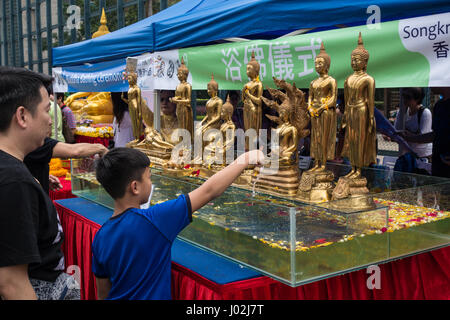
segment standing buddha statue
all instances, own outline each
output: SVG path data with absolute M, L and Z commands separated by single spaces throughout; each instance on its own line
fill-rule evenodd
M 137 74 L 134 71 L 128 72 L 127 77 L 129 83 L 128 98 L 127 100 L 122 93 L 122 100 L 128 104 L 129 108 L 129 113 L 132 125 L 132 129 L 135 140 L 129 142 L 129 146 L 136 145 L 139 141 L 141 136 L 144 132 L 144 128 L 142 118 L 143 111 L 143 107 L 147 107 L 143 98 L 142 99 L 141 90 L 137 84 Z
M 218 95 L 218 83 L 214 79 L 212 74 L 211 80 L 207 86 L 207 91 L 210 98 L 206 104 L 206 116 L 202 120 L 200 124 L 200 131 L 203 143 L 202 144 L 202 151 L 208 143 L 203 140 L 208 130 L 213 129 L 220 129 L 221 112 L 223 103 L 222 99 Z
M 182 57 L 180 66 L 178 69 L 177 75 L 180 82 L 177 86 L 175 92 L 175 96 L 172 98 L 170 98 L 170 102 L 174 102 L 177 106 L 176 110 L 176 114 L 178 121 L 178 128 L 188 130 L 190 134 L 192 141 L 193 137 L 194 128 L 193 123 L 193 116 L 191 104 L 191 95 L 192 89 L 191 85 L 187 81 L 189 71 L 184 62 Z
M 342 199 L 352 195 L 354 199 L 346 204 L 349 208 L 358 209 L 374 208 L 372 197 L 365 196 L 368 192 L 366 178 L 361 175 L 361 168 L 376 162 L 376 125 L 374 115 L 375 80 L 366 72 L 369 56 L 368 52 L 364 47 L 361 35 L 359 32 L 358 46 L 351 52 L 351 65 L 354 73 L 345 80 L 344 87 L 345 110 L 342 127 L 346 129 L 344 141 L 344 148 L 342 154 L 349 158 L 352 168 L 349 174 L 340 178 L 336 187 L 333 193 L 333 199 Z M 347 202 L 341 202 L 341 207 Z
M 262 126 L 262 102 L 261 98 L 263 93 L 263 87 L 262 83 L 259 78 L 260 65 L 256 59 L 253 50 L 251 58 L 247 65 L 247 76 L 251 79 L 244 87 L 242 91 L 243 110 L 244 126 L 244 130 L 255 129 L 257 137 L 259 135 L 259 131 Z M 248 142 L 246 142 L 246 146 L 248 149 Z
M 315 59 L 315 68 L 319 77 L 311 82 L 309 92 L 308 105 L 308 109 L 311 119 L 311 140 L 310 149 L 311 157 L 314 158 L 314 167 L 303 173 L 300 183 L 298 196 L 301 200 L 309 202 L 319 202 L 331 200 L 331 194 L 334 186 L 333 184 L 334 176 L 332 172 L 326 169 L 326 161 L 334 159 L 335 153 L 336 130 L 337 122 L 336 115 L 337 81 L 328 74 L 331 61 L 330 57 L 326 52 L 322 41 L 320 52 Z

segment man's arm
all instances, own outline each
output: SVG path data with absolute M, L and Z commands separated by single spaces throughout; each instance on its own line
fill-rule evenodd
M 424 134 L 414 135 L 407 135 L 400 133 L 400 134 L 407 142 L 420 143 L 432 143 L 434 139 L 434 132 L 432 131 Z
M 200 186 L 200 187 L 189 193 L 192 211 L 193 212 L 199 209 L 213 199 L 221 195 L 233 182 L 249 164 L 254 164 L 261 165 L 264 160 L 264 154 L 259 150 L 252 150 L 240 156 L 224 169 L 215 174 Z
M 3 299 L 8 300 L 37 300 L 35 292 L 29 280 L 28 273 L 28 265 L 27 264 L 23 265 L 19 265 L 3 267 L 0 267 L 0 295 Z
M 81 143 L 69 144 L 61 142 L 58 142 L 53 149 L 52 157 L 57 158 L 81 158 L 86 157 L 97 154 L 102 156 L 109 150 L 105 146 L 101 144 Z
M 100 300 L 105 300 L 107 297 L 111 288 L 111 283 L 109 279 L 107 278 L 99 278 L 95 277 L 96 281 L 97 291 L 97 298 Z

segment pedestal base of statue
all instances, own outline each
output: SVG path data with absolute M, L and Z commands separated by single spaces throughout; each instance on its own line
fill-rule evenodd
M 322 171 L 306 171 L 302 174 L 296 198 L 303 202 L 315 204 L 330 201 L 334 187 L 333 179 L 334 181 L 334 174 L 328 170 Z
M 163 168 L 164 164 L 165 164 L 170 160 L 171 156 L 171 151 L 173 150 L 165 149 L 153 149 L 144 145 L 140 144 L 142 145 L 136 145 L 131 147 L 131 148 L 138 149 L 149 157 L 151 163 L 156 166 L 160 168 Z
M 199 175 L 201 177 L 207 179 L 214 175 L 215 174 L 219 171 L 225 167 L 223 167 L 221 166 L 211 165 L 207 167 L 205 166 L 203 166 L 199 167 L 200 172 Z M 196 166 L 193 168 L 197 169 L 198 167 Z
M 274 169 L 267 167 L 255 167 L 254 173 L 251 177 L 251 185 L 257 190 L 259 190 L 277 195 L 286 196 L 296 196 L 299 185 L 299 169 L 297 164 L 293 164 L 291 165 L 282 165 L 278 168 Z
M 338 182 L 332 194 L 332 202 L 330 202 L 330 208 L 343 211 L 355 212 L 356 211 L 371 210 L 376 208 L 376 206 L 371 195 L 369 195 L 369 191 L 367 188 L 367 179 L 364 177 L 356 178 L 352 178 L 340 177 Z

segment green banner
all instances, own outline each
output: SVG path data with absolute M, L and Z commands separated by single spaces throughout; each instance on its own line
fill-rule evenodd
M 419 37 L 419 31 L 424 30 L 422 24 L 432 23 L 436 24 L 437 19 L 443 19 L 449 22 L 449 13 L 421 18 L 416 18 L 382 23 L 375 25 L 352 27 L 288 37 L 284 37 L 269 41 L 263 40 L 238 42 L 217 45 L 179 49 L 179 59 L 183 58 L 191 73 L 193 89 L 205 90 L 212 74 L 219 85 L 219 89 L 234 90 L 241 90 L 244 84 L 249 81 L 246 72 L 246 66 L 251 57 L 251 52 L 255 51 L 255 56 L 261 66 L 260 78 L 265 87 L 274 87 L 272 76 L 295 84 L 300 88 L 309 88 L 310 82 L 317 77 L 314 67 L 314 59 L 319 52 L 322 40 L 331 60 L 330 75 L 336 79 L 339 88 L 343 88 L 344 81 L 352 72 L 350 61 L 351 52 L 356 48 L 359 32 L 361 32 L 364 44 L 370 55 L 367 71 L 375 80 L 377 88 L 421 86 L 428 86 L 430 82 L 430 61 L 421 51 L 405 47 L 405 43 L 413 43 L 428 47 L 438 42 L 439 38 Z M 444 63 L 448 71 L 448 62 L 441 59 L 439 63 Z M 444 35 L 448 40 L 448 34 Z

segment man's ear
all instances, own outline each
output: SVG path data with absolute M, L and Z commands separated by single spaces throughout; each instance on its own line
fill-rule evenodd
M 28 118 L 30 115 L 29 111 L 24 107 L 23 106 L 19 106 L 16 110 L 16 111 L 13 117 L 17 122 L 20 128 L 26 128 L 28 123 L 27 122 Z

